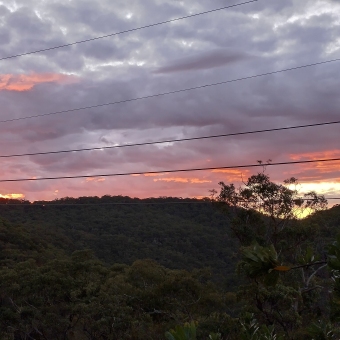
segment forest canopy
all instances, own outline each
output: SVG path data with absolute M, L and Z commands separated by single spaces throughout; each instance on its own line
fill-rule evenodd
M 64 198 L 49 202 L 30 203 L 26 201 L 0 199 L 0 319 L 1 339 L 276 339 L 339 339 L 340 241 L 337 236 L 340 219 L 340 206 L 326 209 L 326 199 L 311 192 L 301 197 L 296 189 L 297 180 L 292 178 L 281 184 L 273 183 L 266 173 L 251 176 L 240 189 L 231 184 L 220 183 L 220 192 L 210 199 L 200 200 L 168 197 L 141 199 L 118 196 Z M 315 212 L 302 220 L 298 216 L 303 209 L 311 209 Z

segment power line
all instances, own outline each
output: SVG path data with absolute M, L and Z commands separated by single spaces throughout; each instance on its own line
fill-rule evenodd
M 3 60 L 15 58 L 22 56 L 39 53 L 66 47 L 97 40 L 114 36 L 139 30 L 152 27 L 161 25 L 194 17 L 210 13 L 220 11 L 226 9 L 243 5 L 259 1 L 257 0 L 252 0 L 237 4 L 221 7 L 216 9 L 210 10 L 177 18 L 168 20 L 139 27 L 105 35 L 97 37 L 82 40 L 70 43 L 60 45 L 28 52 L 18 54 L 0 58 L 0 61 Z
M 224 134 L 212 135 L 207 136 L 195 137 L 176 139 L 171 139 L 159 141 L 146 142 L 126 144 L 108 146 L 100 147 L 84 148 L 67 150 L 63 150 L 42 152 L 28 153 L 18 154 L 4 155 L 0 155 L 0 158 L 7 158 L 27 156 L 54 154 L 65 153 L 87 151 L 100 150 L 118 148 L 130 147 L 150 145 L 187 141 L 207 139 L 234 136 L 260 133 L 286 130 L 303 128 L 320 126 L 331 125 L 340 123 L 340 121 L 333 121 L 331 122 L 326 122 L 311 124 L 291 126 L 289 127 L 276 128 L 257 130 L 241 132 Z
M 209 170 L 228 169 L 249 168 L 254 167 L 275 166 L 282 165 L 303 164 L 307 163 L 326 162 L 336 161 L 340 161 L 340 158 L 330 158 L 328 159 L 309 160 L 299 161 L 280 162 L 272 163 L 259 163 L 246 165 L 226 166 L 213 167 L 195 168 L 186 169 L 166 170 L 154 171 L 134 172 L 124 173 L 102 174 L 83 175 L 69 176 L 48 177 L 34 178 L 12 179 L 6 179 L 0 180 L 0 182 L 12 182 L 35 181 L 45 180 L 68 179 L 83 178 L 106 177 L 124 176 L 137 175 L 158 174 L 163 173 L 188 172 Z
M 55 115 L 63 113 L 67 113 L 77 111 L 113 105 L 131 102 L 146 99 L 164 96 L 178 93 L 200 89 L 215 86 L 246 80 L 252 79 L 269 75 L 281 73 L 314 66 L 340 61 L 340 57 L 336 59 L 328 60 L 320 62 L 312 63 L 289 68 L 263 73 L 255 75 L 232 79 L 215 83 L 206 84 L 198 86 L 182 89 L 165 92 L 151 95 L 144 96 L 121 100 L 113 102 L 106 103 L 88 106 L 83 107 L 64 110 L 46 113 L 23 117 L 15 118 L 4 120 L 0 120 L 0 123 L 4 123 L 34 118 Z

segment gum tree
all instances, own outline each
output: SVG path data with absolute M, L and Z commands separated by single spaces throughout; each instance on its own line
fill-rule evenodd
M 238 265 L 238 270 L 245 278 L 247 283 L 239 288 L 239 296 L 245 303 L 245 309 L 249 312 L 254 313 L 259 322 L 268 326 L 274 326 L 278 333 L 284 335 L 288 339 L 302 338 L 302 334 L 311 320 L 318 320 L 321 313 L 329 313 L 323 302 L 327 284 L 324 271 L 328 261 L 318 253 L 317 237 L 318 233 L 318 226 L 310 223 L 301 217 L 326 208 L 328 203 L 325 198 L 312 191 L 300 196 L 298 189 L 299 184 L 296 178 L 289 178 L 282 184 L 278 184 L 270 180 L 265 171 L 249 177 L 238 189 L 234 184 L 227 184 L 220 182 L 220 192 L 213 197 L 215 204 L 227 212 L 230 222 L 231 234 L 239 240 L 240 248 L 240 261 Z

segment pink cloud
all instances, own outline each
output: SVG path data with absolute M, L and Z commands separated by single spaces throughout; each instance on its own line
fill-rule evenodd
M 36 73 L 32 73 L 27 75 L 23 74 L 16 75 L 14 74 L 6 74 L 0 75 L 0 91 L 2 90 L 22 92 L 31 90 L 35 85 L 43 83 L 68 83 L 76 81 L 76 77 L 72 75 L 53 73 L 42 73 L 40 74 Z
M 213 181 L 203 179 L 195 178 L 187 177 L 189 178 L 183 177 L 166 177 L 164 178 L 157 178 L 152 180 L 155 182 L 163 181 L 166 182 L 171 182 L 182 183 L 201 184 L 206 183 L 210 183 Z
M 237 169 L 215 169 L 217 170 L 212 170 L 212 173 L 219 173 L 220 181 L 235 182 L 239 182 L 243 180 L 241 179 L 247 179 L 250 175 L 250 171 L 246 169 L 241 170 Z
M 298 176 L 301 181 L 316 181 L 333 180 L 338 182 L 340 178 L 340 161 L 333 161 L 329 162 L 321 162 L 301 164 L 297 167 L 299 168 L 290 173 Z M 294 154 L 289 155 L 290 159 L 295 161 L 306 160 L 312 160 L 325 159 L 340 158 L 340 150 L 335 149 L 329 150 L 315 152 Z
M 173 177 L 169 178 L 162 178 L 152 180 L 155 182 L 161 181 L 168 182 L 187 183 L 190 181 L 186 178 L 176 177 Z

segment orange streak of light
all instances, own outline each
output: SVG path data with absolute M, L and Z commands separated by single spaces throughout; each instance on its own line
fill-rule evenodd
M 15 199 L 23 199 L 25 197 L 24 194 L 18 194 L 15 193 L 11 194 L 4 194 L 6 195 L 0 194 L 0 198 Z

